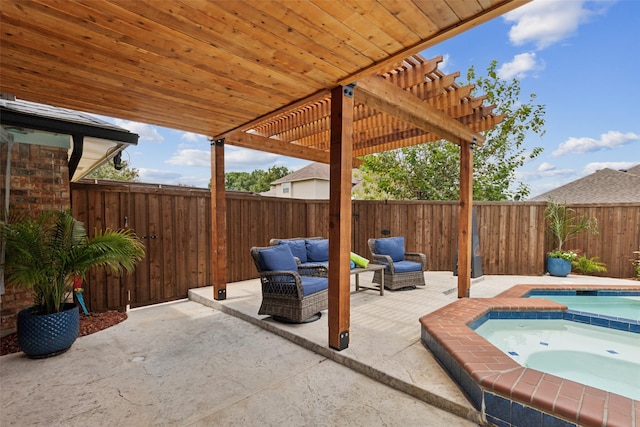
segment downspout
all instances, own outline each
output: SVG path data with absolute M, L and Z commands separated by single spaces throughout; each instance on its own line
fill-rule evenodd
M 9 219 L 10 190 L 11 174 L 11 155 L 13 143 L 13 135 L 7 132 L 4 128 L 0 127 L 0 141 L 7 144 L 7 154 L 5 176 L 5 195 L 3 219 L 2 218 L 3 223 L 7 223 Z M 4 269 L 3 267 L 5 259 L 5 242 L 3 238 L 0 247 L 0 296 L 5 294 Z M 1 307 L 1 299 L 0 301 L 0 309 Z
M 69 181 L 71 182 L 74 174 L 80 161 L 82 157 L 83 151 L 83 147 L 84 135 L 76 134 L 72 135 L 73 143 L 73 150 L 69 159 L 68 165 L 69 171 Z

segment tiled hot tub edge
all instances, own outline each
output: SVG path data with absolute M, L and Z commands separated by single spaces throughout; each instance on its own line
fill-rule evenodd
M 532 369 L 522 367 L 478 334 L 468 326 L 491 312 L 541 313 L 543 317 L 562 315 L 565 306 L 544 299 L 532 298 L 518 298 L 533 289 L 542 289 L 540 285 L 518 285 L 495 298 L 461 299 L 421 318 L 421 339 L 467 394 L 472 402 L 483 414 L 488 422 L 500 426 L 535 425 L 547 427 L 564 426 L 601 426 L 605 421 L 607 426 L 634 426 L 640 419 L 640 402 Z M 630 286 L 631 290 L 640 290 L 640 286 Z M 585 289 L 590 287 L 580 286 L 575 288 Z

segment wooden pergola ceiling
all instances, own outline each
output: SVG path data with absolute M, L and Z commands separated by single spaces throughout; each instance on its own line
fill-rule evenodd
M 484 97 L 471 97 L 472 86 L 459 86 L 455 81 L 459 73 L 445 75 L 437 67 L 443 59 L 439 57 L 426 61 L 419 55 L 412 55 L 393 70 L 355 82 L 355 92 L 353 152 L 354 157 L 445 139 L 456 142 L 462 139 L 475 140 L 480 146 L 484 138 L 476 133 L 491 129 L 504 118 L 492 113 L 495 106 L 484 106 Z M 271 116 L 224 135 L 228 143 L 249 148 L 260 146 L 262 151 L 288 155 L 294 150 L 297 157 L 329 164 L 330 116 L 330 94 L 323 94 L 316 99 L 306 102 L 294 108 Z
M 405 103 L 397 92 L 392 98 L 382 99 L 380 92 L 386 90 L 380 79 L 396 86 L 463 125 L 471 134 L 487 129 L 499 121 L 481 101 L 468 96 L 469 87 L 455 87 L 454 75 L 444 75 L 436 69 L 438 58 L 426 62 L 414 54 L 524 4 L 529 0 L 322 1 L 224 1 L 104 0 L 98 1 L 2 0 L 0 12 L 0 90 L 26 100 L 194 132 L 217 138 L 225 135 L 227 143 L 328 163 L 328 93 L 334 86 L 356 83 L 355 156 L 440 139 L 443 135 L 420 126 L 416 102 Z

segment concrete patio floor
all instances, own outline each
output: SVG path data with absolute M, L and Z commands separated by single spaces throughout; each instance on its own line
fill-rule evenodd
M 352 276 L 350 346 L 341 352 L 328 348 L 327 313 L 314 323 L 293 325 L 276 322 L 269 317 L 256 315 L 261 300 L 259 279 L 227 284 L 227 301 L 214 301 L 212 287 L 193 289 L 189 293 L 189 299 L 130 311 L 126 321 L 109 329 L 78 339 L 67 353 L 50 359 L 30 360 L 21 353 L 0 357 L 0 413 L 2 425 L 78 425 L 285 426 L 460 426 L 481 424 L 480 415 L 420 341 L 419 317 L 456 300 L 457 279 L 448 272 L 427 272 L 427 286 L 410 291 L 386 292 L 384 296 L 370 290 L 355 292 L 355 280 Z M 519 276 L 488 276 L 472 281 L 471 297 L 491 297 L 516 284 L 603 284 L 630 283 L 626 280 L 571 275 L 566 278 Z M 360 280 L 365 285 L 371 281 L 371 273 L 362 273 Z

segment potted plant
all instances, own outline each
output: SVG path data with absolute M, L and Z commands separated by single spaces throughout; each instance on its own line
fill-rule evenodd
M 72 298 L 75 279 L 79 276 L 84 278 L 88 270 L 94 267 L 105 267 L 118 274 L 124 269 L 131 271 L 144 256 L 144 245 L 130 229 L 97 231 L 90 240 L 83 224 L 74 219 L 70 211 L 49 211 L 37 218 L 22 218 L 0 225 L 0 234 L 6 246 L 4 270 L 6 284 L 34 290 L 34 305 L 18 313 L 17 326 L 18 343 L 27 356 L 34 358 L 49 357 L 66 351 L 77 338 L 79 330 L 79 311 Z
M 570 273 L 573 261 L 578 257 L 577 251 L 563 249 L 564 245 L 578 234 L 584 231 L 590 232 L 594 234 L 598 234 L 597 218 L 592 217 L 590 218 L 584 215 L 579 215 L 575 210 L 557 202 L 550 200 L 545 210 L 545 217 L 548 229 L 554 241 L 555 248 L 547 254 L 547 270 L 550 275 L 564 277 Z

